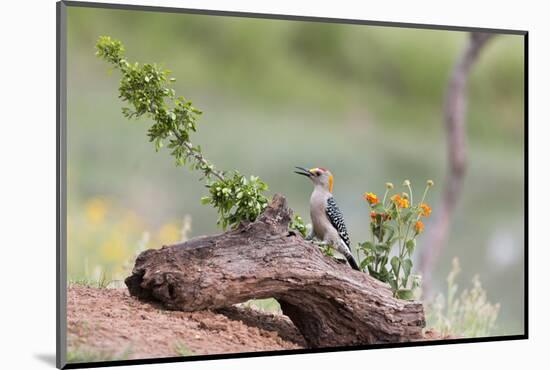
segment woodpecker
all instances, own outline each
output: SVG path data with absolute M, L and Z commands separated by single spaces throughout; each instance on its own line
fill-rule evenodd
M 333 185 L 333 175 L 327 169 L 319 168 L 306 169 L 301 167 L 297 167 L 295 173 L 309 177 L 313 183 L 314 187 L 310 200 L 310 214 L 313 227 L 313 232 L 314 236 L 323 242 L 331 245 L 344 256 L 352 268 L 356 270 L 361 271 L 351 252 L 351 242 L 344 220 L 343 215 L 334 199 L 332 195 Z

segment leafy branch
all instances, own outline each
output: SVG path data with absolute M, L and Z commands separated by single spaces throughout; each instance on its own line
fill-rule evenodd
M 123 115 L 129 119 L 140 118 L 144 116 L 151 119 L 153 123 L 149 128 L 147 135 L 157 151 L 166 146 L 175 160 L 177 166 L 189 165 L 190 169 L 201 171 L 210 195 L 201 199 L 202 204 L 210 204 L 217 209 L 219 216 L 218 222 L 224 229 L 228 226 L 236 226 L 242 222 L 255 220 L 267 205 L 268 201 L 263 193 L 268 190 L 268 185 L 255 176 L 245 177 L 236 171 L 226 172 L 217 169 L 203 154 L 200 145 L 193 145 L 190 138 L 191 134 L 197 130 L 197 119 L 203 113 L 193 106 L 191 101 L 177 95 L 174 89 L 170 87 L 176 78 L 169 77 L 171 71 L 162 69 L 155 64 L 147 64 L 131 63 L 126 60 L 122 43 L 107 36 L 101 36 L 96 45 L 96 55 L 109 63 L 122 74 L 119 89 L 119 98 L 129 105 L 122 108 Z

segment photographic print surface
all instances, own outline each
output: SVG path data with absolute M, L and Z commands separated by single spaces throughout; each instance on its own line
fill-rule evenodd
M 520 32 L 431 29 L 304 19 L 271 19 L 263 17 L 75 6 L 66 6 L 66 287 L 66 361 L 74 367 L 88 363 L 166 358 L 195 359 L 204 356 L 332 349 L 523 336 L 525 332 L 525 35 Z

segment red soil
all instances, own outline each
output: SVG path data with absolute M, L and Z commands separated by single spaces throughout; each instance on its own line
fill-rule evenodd
M 189 312 L 169 311 L 156 304 L 143 302 L 131 297 L 126 289 L 100 289 L 74 285 L 68 288 L 67 322 L 68 326 L 68 353 L 85 353 L 88 357 L 76 361 L 88 361 L 182 356 L 212 354 L 235 353 L 305 348 L 304 339 L 290 320 L 285 315 L 269 313 L 250 308 L 234 307 L 215 312 L 211 311 Z M 426 330 L 424 340 L 434 340 L 452 338 L 444 337 L 432 330 Z
M 235 307 L 224 310 L 220 313 L 210 311 L 188 312 L 168 311 L 152 303 L 144 303 L 130 296 L 126 289 L 98 289 L 75 285 L 68 288 L 68 306 L 67 310 L 69 351 L 79 351 L 89 353 L 100 353 L 103 357 L 115 359 L 128 358 L 127 359 L 177 356 L 183 353 L 194 355 L 276 350 L 304 348 L 304 340 L 287 316 L 268 313 L 249 308 Z

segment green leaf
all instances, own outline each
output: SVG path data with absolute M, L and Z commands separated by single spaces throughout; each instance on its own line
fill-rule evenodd
M 375 226 L 377 227 L 373 228 L 373 232 L 379 242 L 382 242 L 384 239 L 385 233 L 385 229 L 380 227 L 381 226 Z
M 413 252 L 416 245 L 416 243 L 415 239 L 411 239 L 406 242 L 406 248 L 409 256 L 411 256 Z
M 211 198 L 207 196 L 203 196 L 205 197 L 201 197 L 200 201 L 203 205 L 207 204 L 211 202 Z
M 374 256 L 369 256 L 367 257 L 361 261 L 360 266 L 360 268 L 362 271 L 369 265 L 374 261 Z
M 399 266 L 399 262 L 400 262 L 398 257 L 397 256 L 393 256 L 391 259 L 390 263 L 392 267 L 393 272 L 397 280 L 397 277 L 398 279 L 397 273 Z
M 381 279 L 379 277 L 379 273 L 373 269 L 369 266 L 368 267 L 369 275 L 375 278 L 376 279 L 381 281 Z
M 161 138 L 157 138 L 155 141 L 155 147 L 156 151 L 159 151 L 163 146 L 163 142 Z
M 377 244 L 375 247 L 375 249 L 376 253 L 380 255 L 385 254 L 388 250 L 386 245 L 384 244 Z
M 374 246 L 371 242 L 367 241 L 363 243 L 361 243 L 359 244 L 360 248 L 364 250 L 366 252 L 370 252 L 374 250 Z
M 400 299 L 405 300 L 412 300 L 414 299 L 414 295 L 411 289 L 400 289 L 395 292 L 395 296 Z
M 392 289 L 392 291 L 396 291 L 397 289 L 397 281 L 394 279 L 390 279 L 388 283 L 389 283 Z
M 409 276 L 412 269 L 413 264 L 411 259 L 406 259 L 402 261 L 402 265 L 404 273 L 404 277 L 405 281 L 407 281 Z
M 380 280 L 384 282 L 388 282 L 389 281 L 391 277 L 389 271 L 386 269 L 385 264 L 386 263 L 383 263 L 380 269 L 380 273 L 379 274 Z M 387 262 L 387 257 L 386 260 Z

